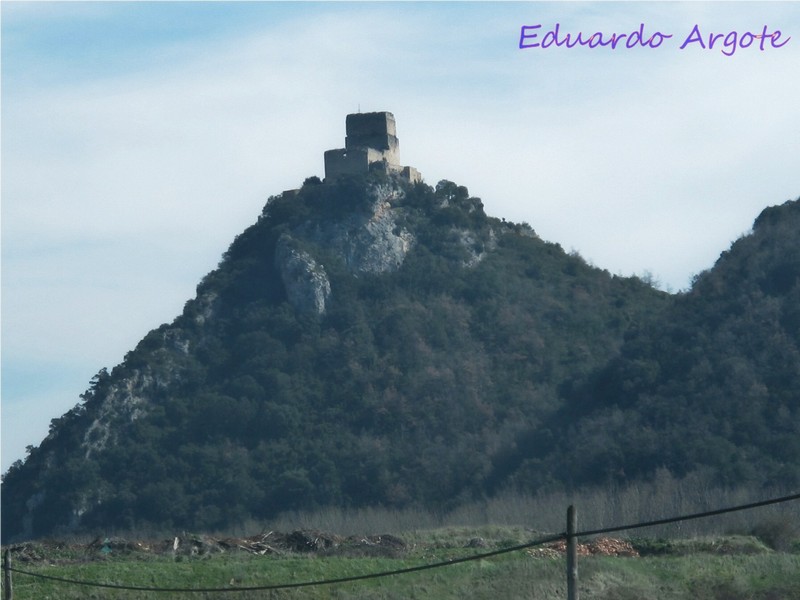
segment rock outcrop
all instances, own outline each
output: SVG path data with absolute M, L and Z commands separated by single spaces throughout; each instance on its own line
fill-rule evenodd
M 354 274 L 365 273 L 376 274 L 397 270 L 402 264 L 413 244 L 414 238 L 410 232 L 398 226 L 397 219 L 399 209 L 397 205 L 402 201 L 403 195 L 402 189 L 389 184 L 370 186 L 369 193 L 371 204 L 369 210 L 346 214 L 338 221 L 323 222 L 301 228 L 299 233 L 317 245 L 328 248 L 341 256 L 349 271 Z
M 308 312 L 320 315 L 324 314 L 327 301 L 331 292 L 330 284 L 326 271 L 309 253 L 294 247 L 296 242 L 288 234 L 284 234 L 278 241 L 276 251 L 276 261 L 289 302 L 300 312 Z
M 321 249 L 340 257 L 349 272 L 355 275 L 384 273 L 398 270 L 414 244 L 414 236 L 398 224 L 398 213 L 403 196 L 402 189 L 391 182 L 386 184 L 374 185 L 369 188 L 370 204 L 368 210 L 349 212 L 334 220 L 309 222 L 280 237 L 276 249 L 276 263 L 289 301 L 296 310 L 323 315 L 331 292 L 331 287 L 324 264 L 312 255 L 313 249 Z

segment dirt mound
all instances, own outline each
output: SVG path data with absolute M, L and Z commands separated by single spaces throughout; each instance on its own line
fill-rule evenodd
M 610 538 L 598 538 L 585 544 L 578 544 L 577 549 L 578 556 L 606 556 L 637 557 L 641 556 L 629 542 L 622 540 Z M 562 540 L 540 547 L 529 549 L 528 554 L 535 557 L 560 557 L 566 553 L 566 540 Z
M 343 537 L 317 530 L 296 530 L 288 533 L 272 531 L 248 537 L 220 537 L 183 534 L 169 539 L 153 541 L 133 541 L 118 537 L 98 537 L 88 543 L 70 543 L 46 540 L 16 544 L 8 547 L 14 559 L 21 562 L 80 562 L 133 555 L 202 556 L 225 552 L 245 552 L 258 555 L 299 553 L 304 554 L 355 556 L 377 556 L 396 557 L 405 552 L 407 545 L 402 539 L 392 535 L 358 536 Z

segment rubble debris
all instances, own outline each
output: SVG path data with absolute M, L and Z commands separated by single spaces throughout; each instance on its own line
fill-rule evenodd
M 388 534 L 344 537 L 317 530 L 303 529 L 285 533 L 271 531 L 247 537 L 216 537 L 186 533 L 156 541 L 134 541 L 119 537 L 98 537 L 87 543 L 44 540 L 16 544 L 8 547 L 16 561 L 23 563 L 69 563 L 99 560 L 112 560 L 117 557 L 143 555 L 161 555 L 179 557 L 207 556 L 213 554 L 243 552 L 263 556 L 271 555 L 310 554 L 321 556 L 378 557 L 394 558 L 403 556 L 410 548 L 402 538 Z M 598 538 L 578 545 L 578 554 L 582 556 L 605 556 L 638 557 L 639 553 L 628 541 L 610 538 Z M 527 555 L 538 558 L 560 558 L 566 553 L 566 542 L 562 540 L 548 545 L 527 549 Z M 467 542 L 466 547 L 478 549 L 489 547 L 489 542 L 476 536 Z
M 337 547 L 342 541 L 341 537 L 314 530 L 297 530 L 287 535 L 285 539 L 285 543 L 288 549 L 297 552 L 316 552 L 326 550 Z
M 294 553 L 328 555 L 397 557 L 408 548 L 402 539 L 391 535 L 351 536 L 347 538 L 317 530 L 296 530 L 288 533 L 270 531 L 247 537 L 217 537 L 185 533 L 157 541 L 133 541 L 118 537 L 98 537 L 87 543 L 70 543 L 45 540 L 16 544 L 8 547 L 15 559 L 21 562 L 81 562 L 106 559 L 137 554 L 142 555 L 202 556 L 227 552 L 245 552 L 257 555 L 282 555 Z
M 577 544 L 577 554 L 580 556 L 606 556 L 629 557 L 640 557 L 638 552 L 629 541 L 611 538 L 598 538 L 583 544 Z M 566 547 L 567 545 L 565 540 L 558 541 L 541 547 L 530 548 L 527 552 L 530 556 L 537 557 L 556 558 L 566 554 Z

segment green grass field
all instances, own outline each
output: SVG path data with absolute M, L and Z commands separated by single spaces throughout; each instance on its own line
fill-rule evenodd
M 111 553 L 90 557 L 62 549 L 33 562 L 14 561 L 14 567 L 42 574 L 88 581 L 146 587 L 234 588 L 334 579 L 392 570 L 482 553 L 530 539 L 530 532 L 514 528 L 469 529 L 449 528 L 429 531 L 417 531 L 401 537 L 408 543 L 401 556 L 364 557 L 291 553 L 261 556 L 235 551 L 192 556 Z M 774 551 L 753 537 L 733 536 L 669 541 L 650 539 L 634 540 L 632 544 L 644 554 L 640 557 L 582 556 L 578 561 L 581 599 L 626 600 L 795 600 L 800 598 L 800 553 Z M 463 599 L 547 599 L 566 598 L 565 556 L 553 553 L 542 556 L 524 550 L 432 570 L 349 583 L 273 591 L 174 593 L 112 590 L 59 583 L 14 573 L 14 600 L 233 598 L 240 599 Z M 464 543 L 477 536 L 484 539 L 486 548 L 467 548 Z

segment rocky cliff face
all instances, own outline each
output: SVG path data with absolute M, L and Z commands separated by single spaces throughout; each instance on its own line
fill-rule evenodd
M 152 375 L 143 373 L 137 370 L 132 376 L 114 384 L 100 404 L 96 417 L 92 422 L 84 436 L 85 457 L 89 459 L 94 452 L 101 451 L 110 443 L 114 443 L 117 430 L 116 425 L 123 421 L 131 422 L 145 415 L 149 395 L 154 382 Z
M 342 259 L 348 271 L 356 275 L 362 273 L 376 274 L 398 270 L 414 243 L 414 235 L 398 224 L 398 215 L 404 194 L 401 188 L 391 182 L 373 185 L 368 188 L 369 205 L 367 209 L 348 213 L 344 212 L 340 218 L 324 221 L 308 222 L 281 236 L 276 246 L 276 263 L 289 300 L 296 310 L 320 315 L 324 314 L 326 303 L 332 292 L 330 282 L 324 265 L 312 255 L 315 249 L 323 248 L 329 253 L 333 253 Z
M 370 210 L 343 215 L 342 219 L 334 222 L 320 223 L 302 228 L 302 234 L 315 243 L 328 248 L 341 256 L 350 272 L 375 274 L 393 271 L 401 266 L 414 241 L 414 235 L 397 225 L 398 204 L 402 202 L 403 192 L 401 188 L 387 184 L 370 186 L 368 192 L 371 203 Z
M 301 312 L 312 313 L 319 315 L 324 314 L 327 301 L 331 293 L 330 282 L 324 267 L 320 264 L 308 253 L 296 247 L 297 241 L 288 234 L 284 234 L 278 241 L 276 249 L 276 265 L 280 273 L 288 299 L 295 309 Z

